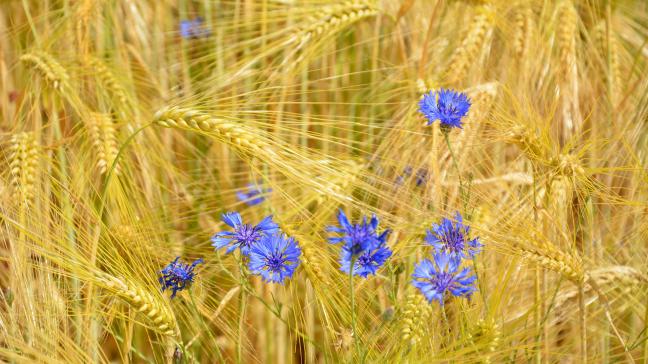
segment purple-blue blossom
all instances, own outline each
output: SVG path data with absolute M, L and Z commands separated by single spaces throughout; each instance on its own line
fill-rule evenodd
M 453 127 L 462 128 L 462 124 L 461 120 L 466 116 L 470 108 L 471 103 L 466 94 L 447 89 L 441 89 L 438 91 L 431 91 L 423 96 L 419 103 L 419 110 L 427 119 L 427 125 L 431 125 L 434 121 L 439 120 L 441 124 L 442 129 L 446 131 Z
M 356 258 L 353 268 L 353 275 L 359 276 L 365 278 L 370 274 L 375 275 L 378 269 L 383 266 L 387 259 L 392 255 L 392 251 L 387 247 L 384 239 L 379 245 L 371 249 L 369 249 L 359 254 Z M 340 258 L 341 270 L 349 275 L 349 271 L 353 257 L 353 255 L 347 247 L 343 247 Z
M 226 255 L 239 247 L 242 254 L 247 255 L 251 246 L 265 235 L 272 234 L 279 229 L 277 224 L 272 221 L 272 216 L 268 216 L 256 225 L 248 224 L 244 224 L 240 215 L 238 212 L 230 212 L 222 214 L 222 221 L 232 228 L 233 231 L 218 232 L 211 238 L 212 244 L 217 250 L 227 246 Z
M 180 29 L 179 29 L 181 37 L 186 39 L 201 38 L 208 37 L 211 33 L 210 29 L 204 24 L 204 19 L 201 17 L 196 17 L 195 19 L 187 20 L 182 20 L 180 23 Z
M 413 275 L 412 285 L 418 289 L 426 298 L 430 302 L 437 300 L 440 305 L 444 306 L 444 300 L 447 294 L 457 297 L 470 297 L 472 293 L 476 291 L 474 284 L 476 280 L 476 276 L 470 275 L 471 271 L 470 268 L 466 268 L 460 269 L 461 262 L 461 258 L 442 252 L 433 254 L 433 261 L 426 259 L 420 262 L 415 268 Z
M 301 252 L 294 238 L 288 237 L 280 232 L 270 235 L 265 235 L 257 242 L 253 245 L 249 251 L 249 269 L 253 274 L 260 275 L 265 282 L 284 283 L 285 279 L 292 277 L 296 268 L 301 263 L 299 259 Z
M 171 299 L 175 297 L 177 292 L 189 287 L 193 282 L 195 276 L 194 269 L 196 265 L 205 262 L 201 259 L 196 260 L 190 265 L 179 262 L 179 257 L 177 257 L 170 264 L 160 271 L 161 277 L 159 277 L 159 281 L 162 286 L 161 288 L 163 292 L 167 289 L 172 289 Z
M 479 253 L 483 245 L 479 243 L 478 238 L 470 239 L 469 237 L 470 227 L 463 224 L 463 218 L 458 211 L 455 216 L 455 222 L 444 217 L 439 224 L 433 224 L 431 230 L 428 230 L 425 239 L 427 243 L 433 246 L 436 252 L 442 252 L 457 256 L 460 258 L 473 258 L 475 254 Z
M 327 231 L 340 234 L 340 236 L 332 237 L 328 237 L 329 243 L 334 244 L 343 243 L 343 248 L 351 252 L 351 254 L 356 255 L 368 250 L 376 248 L 380 243 L 384 241 L 389 233 L 388 229 L 379 234 L 377 230 L 379 222 L 374 214 L 368 222 L 365 216 L 360 224 L 351 224 L 344 212 L 340 209 L 337 217 L 340 226 L 328 226 Z
M 265 189 L 258 184 L 251 183 L 247 185 L 246 190 L 242 190 L 236 191 L 236 195 L 239 200 L 246 203 L 249 206 L 254 206 L 259 204 L 265 200 L 265 195 L 273 190 L 269 188 Z

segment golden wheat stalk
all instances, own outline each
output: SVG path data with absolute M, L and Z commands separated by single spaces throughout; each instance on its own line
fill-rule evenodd
M 557 41 L 559 52 L 560 70 L 560 74 L 563 78 L 560 83 L 560 92 L 563 102 L 563 113 L 562 136 L 564 140 L 568 140 L 574 133 L 580 132 L 582 125 L 582 120 L 580 111 L 579 100 L 578 65 L 577 53 L 578 21 L 579 19 L 578 14 L 573 4 L 570 0 L 565 0 L 558 5 L 557 10 Z
M 534 35 L 535 29 L 534 13 L 533 10 L 528 2 L 523 2 L 516 11 L 514 17 L 514 30 L 512 44 L 513 42 L 513 52 L 517 61 L 523 63 L 528 57 Z
M 421 342 L 422 338 L 426 337 L 428 333 L 428 321 L 431 315 L 431 307 L 421 294 L 413 293 L 408 295 L 403 308 L 403 315 L 401 333 L 401 339 L 413 346 Z
M 298 42 L 298 47 L 302 47 L 306 44 L 313 41 L 318 38 L 329 37 L 352 24 L 362 19 L 376 15 L 378 11 L 371 1 L 347 1 L 343 3 L 326 6 L 320 11 L 314 15 L 306 19 L 303 26 L 299 26 L 295 31 L 294 40 Z
M 156 331 L 164 335 L 171 336 L 177 336 L 178 332 L 174 315 L 167 304 L 161 301 L 158 296 L 152 294 L 138 285 L 102 272 L 99 272 L 94 275 L 98 282 L 105 288 L 118 296 L 139 312 L 145 315 L 152 324 Z
M 11 183 L 13 190 L 14 198 L 22 204 L 29 205 L 34 199 L 36 175 L 39 161 L 39 146 L 33 133 L 31 132 L 22 132 L 12 136 L 10 150 L 10 165 Z
M 108 91 L 118 102 L 120 107 L 131 107 L 131 100 L 126 89 L 124 87 L 117 79 L 114 74 L 102 60 L 98 58 L 90 56 L 86 61 L 88 68 L 92 69 L 93 73 L 99 81 L 102 87 Z
M 496 322 L 492 317 L 488 319 L 480 319 L 475 325 L 474 331 L 469 334 L 471 339 L 480 352 L 484 356 L 481 358 L 484 363 L 491 363 L 491 359 L 498 347 L 501 341 L 501 325 Z
M 622 95 L 623 86 L 619 52 L 621 47 L 618 38 L 611 28 L 609 30 L 605 21 L 600 21 L 595 28 L 595 39 L 598 47 L 606 62 L 607 68 L 606 77 L 609 82 L 612 102 L 616 104 L 620 99 Z
M 22 62 L 32 66 L 37 71 L 50 83 L 53 88 L 60 91 L 67 86 L 69 76 L 66 70 L 48 53 L 40 51 L 36 51 L 36 52 L 25 54 L 20 57 Z
M 243 125 L 239 123 L 217 118 L 197 110 L 175 107 L 168 107 L 160 110 L 154 115 L 154 121 L 157 125 L 201 132 L 209 135 L 231 146 L 242 154 L 250 154 L 276 168 L 288 177 L 296 180 L 300 183 L 311 187 L 321 194 L 327 194 L 339 200 L 349 201 L 350 197 L 341 193 L 340 189 L 328 182 L 328 176 L 335 166 L 319 163 L 313 163 L 308 171 L 302 168 L 306 156 L 301 152 L 294 152 L 290 147 L 280 148 L 274 146 L 283 146 L 277 141 L 272 141 L 260 131 Z
M 601 289 L 603 294 L 608 294 L 613 291 L 620 291 L 621 294 L 631 294 L 636 293 L 639 288 L 648 284 L 648 278 L 647 276 L 631 266 L 611 266 L 599 268 L 590 271 L 587 275 L 587 282 L 593 282 Z M 555 306 L 558 311 L 558 316 L 569 314 L 568 305 L 573 305 L 578 297 L 578 290 L 574 287 L 569 287 L 560 291 L 557 295 L 555 301 Z M 585 293 L 591 294 L 593 290 L 591 285 L 585 285 Z M 595 300 L 595 296 L 588 299 L 587 304 L 592 304 Z
M 109 167 L 110 169 L 115 161 L 118 151 L 118 146 L 115 128 L 110 116 L 102 113 L 92 113 L 89 118 L 88 127 L 90 138 L 95 148 L 97 155 L 97 162 L 96 164 L 100 174 L 105 174 Z M 119 164 L 115 164 L 114 174 L 120 174 Z
M 585 273 L 581 259 L 577 256 L 572 255 L 561 251 L 552 244 L 548 242 L 543 244 L 529 245 L 516 245 L 512 249 L 525 259 L 533 262 L 541 266 L 546 269 L 553 271 L 560 274 L 571 281 L 577 284 L 581 284 L 585 278 Z
M 448 77 L 450 83 L 457 82 L 465 77 L 467 72 L 476 61 L 483 49 L 487 44 L 487 40 L 492 32 L 493 7 L 490 5 L 479 6 L 477 13 L 471 21 L 468 32 L 461 45 L 456 48 L 450 59 L 448 67 Z

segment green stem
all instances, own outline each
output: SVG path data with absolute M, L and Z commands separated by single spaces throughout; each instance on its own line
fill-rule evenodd
M 453 160 L 453 165 L 457 173 L 459 181 L 459 191 L 463 206 L 463 212 L 465 213 L 467 210 L 467 202 L 468 202 L 464 193 L 464 186 L 457 160 L 456 156 L 452 148 L 449 138 L 449 131 L 443 130 L 442 128 L 442 133 L 451 156 L 452 162 Z
M 200 323 L 212 342 L 218 356 L 219 362 L 224 363 L 224 358 L 223 358 L 217 341 L 199 311 L 195 302 L 193 291 L 190 287 L 189 294 L 191 306 L 194 314 Z
M 445 345 L 449 345 L 448 346 L 452 345 L 452 340 L 454 340 L 450 337 L 452 332 L 451 330 L 451 326 L 447 315 L 446 310 L 445 304 L 440 307 L 443 320 L 445 327 L 445 335 L 447 339 L 447 341 Z
M 358 257 L 352 257 L 349 270 L 350 294 L 351 305 L 352 325 L 352 335 L 354 343 L 355 355 L 360 357 L 360 350 L 359 343 L 360 339 L 357 330 L 357 323 L 355 307 L 354 281 L 353 277 L 354 267 Z
M 324 348 L 307 335 L 296 328 L 292 328 L 287 320 L 281 317 L 281 313 L 274 308 L 266 301 L 261 297 L 251 288 L 247 281 L 241 279 L 240 284 L 241 288 L 251 297 L 256 298 L 260 302 L 276 317 L 283 323 L 294 333 L 306 341 L 314 346 L 319 350 L 323 351 Z M 222 271 L 231 279 L 236 280 L 236 277 L 232 273 L 227 270 Z
M 124 152 L 126 148 L 134 139 L 138 134 L 146 128 L 154 124 L 155 123 L 151 122 L 143 126 L 136 130 L 133 134 L 129 136 L 126 140 L 120 147 L 117 154 L 114 159 L 106 175 L 103 188 L 100 197 L 101 197 L 100 204 L 99 212 L 99 216 L 102 216 L 105 205 L 105 199 L 109 183 L 113 175 L 119 160 Z
M 245 312 L 246 288 L 240 290 L 239 309 L 238 332 L 238 338 L 236 348 L 237 362 L 238 364 L 242 363 L 242 345 L 243 335 L 244 317 L 245 319 L 244 310 Z M 243 256 L 241 253 L 241 259 L 239 260 L 240 282 L 241 287 L 246 287 L 247 285 L 245 270 L 244 269 Z
M 154 364 L 155 362 L 146 355 L 133 346 L 130 346 L 130 352 L 134 353 L 138 358 L 147 363 Z M 125 339 L 122 336 L 115 332 L 111 333 L 115 339 L 121 343 L 125 343 Z
M 57 155 L 59 163 L 61 176 L 61 197 L 63 205 L 62 210 L 64 218 L 67 244 L 71 252 L 78 253 L 78 249 L 76 239 L 76 233 L 74 225 L 74 211 L 70 200 L 69 171 L 69 167 L 63 143 L 63 135 L 57 111 L 55 98 L 52 98 L 52 123 L 54 126 L 54 133 L 57 141 L 63 144 L 57 150 Z M 77 344 L 81 344 L 83 338 L 82 331 L 82 321 L 83 317 L 82 313 L 81 286 L 76 273 L 78 266 L 75 254 L 71 258 L 72 275 L 71 276 L 72 291 L 74 306 L 74 317 L 75 339 Z

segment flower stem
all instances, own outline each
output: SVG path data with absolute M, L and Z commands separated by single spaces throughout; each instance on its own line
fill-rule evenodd
M 450 153 L 452 161 L 453 161 L 453 165 L 457 173 L 459 181 L 459 191 L 463 206 L 463 212 L 466 212 L 467 206 L 467 202 L 468 202 L 464 193 L 464 186 L 457 160 L 456 156 L 452 148 L 449 138 L 449 131 L 443 130 L 442 129 L 442 133 L 446 142 L 446 144 Z
M 242 363 L 242 350 L 243 332 L 245 315 L 246 297 L 246 293 L 245 289 L 240 289 L 239 310 L 238 335 L 238 337 L 236 348 L 236 356 L 238 364 Z M 241 253 L 241 257 L 239 261 L 240 277 L 240 283 L 243 288 L 247 283 L 243 259 L 245 259 Z
M 354 283 L 353 276 L 355 264 L 358 258 L 354 256 L 351 260 L 349 271 L 350 293 L 351 306 L 352 324 L 352 335 L 354 343 L 355 355 L 359 356 L 360 354 L 359 343 L 359 339 L 357 331 L 357 327 L 355 305 Z
M 194 314 L 203 327 L 203 329 L 207 333 L 209 337 L 212 342 L 218 356 L 219 362 L 223 363 L 225 362 L 220 351 L 217 340 L 213 335 L 208 326 L 204 320 L 202 315 L 199 312 L 194 298 L 193 289 L 189 288 L 189 294 L 191 306 Z
M 451 332 L 450 325 L 446 312 L 445 305 L 441 305 L 440 310 L 441 308 L 441 313 L 445 327 L 445 335 L 448 339 L 450 343 L 450 334 Z

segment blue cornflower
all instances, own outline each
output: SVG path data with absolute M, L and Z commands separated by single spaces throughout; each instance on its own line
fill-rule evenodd
M 239 200 L 245 202 L 249 206 L 253 206 L 259 204 L 265 200 L 265 197 L 261 195 L 268 193 L 272 191 L 270 188 L 266 189 L 263 188 L 257 184 L 251 183 L 247 185 L 247 192 L 243 191 L 237 191 L 236 195 Z
M 198 17 L 192 20 L 182 20 L 180 23 L 180 34 L 182 38 L 188 39 L 206 37 L 210 36 L 210 30 L 204 24 L 204 20 L 202 17 Z
M 437 92 L 431 90 L 428 94 L 424 94 L 423 98 L 419 102 L 419 110 L 428 120 L 427 125 L 431 125 L 434 121 L 439 120 L 443 129 L 448 130 L 453 127 L 462 128 L 461 120 L 468 113 L 471 103 L 466 94 L 446 89 L 441 89 Z
M 426 242 L 434 247 L 437 252 L 445 252 L 460 258 L 472 258 L 478 253 L 483 245 L 479 243 L 478 238 L 469 240 L 468 236 L 470 228 L 463 224 L 462 216 L 457 212 L 455 216 L 456 223 L 444 217 L 440 224 L 432 224 L 432 230 L 428 230 L 425 239 Z
M 159 281 L 162 286 L 162 292 L 170 288 L 172 291 L 171 299 L 175 297 L 177 291 L 181 291 L 190 286 L 193 282 L 195 274 L 193 270 L 197 264 L 204 263 L 203 259 L 196 260 L 190 265 L 178 261 L 180 257 L 176 257 L 175 260 L 168 265 L 161 271 L 162 277 L 159 277 Z
M 283 284 L 285 279 L 291 277 L 299 264 L 301 252 L 294 238 L 291 238 L 280 232 L 270 235 L 264 235 L 258 242 L 253 245 L 249 251 L 249 268 L 252 273 L 257 275 L 261 275 L 264 281 Z
M 356 259 L 353 269 L 353 275 L 360 276 L 365 278 L 370 274 L 375 275 L 377 270 L 381 267 L 392 254 L 392 252 L 386 245 L 383 240 L 379 245 L 372 249 L 369 249 L 359 254 Z M 352 252 L 347 247 L 343 247 L 340 258 L 341 270 L 342 271 L 348 274 L 353 256 Z
M 421 168 L 417 170 L 415 181 L 416 179 L 416 186 L 420 187 L 421 186 L 426 184 L 427 183 L 429 171 L 425 168 Z
M 427 182 L 429 172 L 427 168 L 420 168 L 416 170 L 415 178 L 416 186 L 419 187 L 426 184 Z M 402 174 L 396 178 L 395 182 L 398 186 L 402 185 L 406 178 L 412 175 L 414 169 L 410 166 L 406 166 L 404 169 Z
M 400 186 L 401 185 L 404 183 L 405 179 L 411 176 L 413 169 L 412 167 L 408 165 L 403 170 L 402 174 L 397 177 L 395 181 L 396 185 Z
M 218 232 L 211 238 L 212 244 L 217 250 L 231 244 L 226 251 L 226 255 L 239 247 L 242 254 L 247 255 L 251 246 L 266 234 L 271 234 L 278 230 L 278 225 L 272 221 L 272 216 L 268 216 L 255 226 L 247 224 L 243 224 L 240 214 L 237 212 L 230 212 L 222 214 L 222 221 L 234 229 L 234 232 Z
M 347 249 L 352 255 L 356 255 L 368 250 L 375 249 L 380 243 L 385 241 L 390 230 L 386 230 L 379 235 L 377 231 L 379 221 L 374 214 L 368 223 L 366 217 L 363 217 L 362 223 L 352 225 L 342 210 L 340 208 L 338 215 L 338 221 L 341 227 L 331 226 L 327 227 L 327 231 L 343 234 L 341 237 L 328 237 L 329 243 L 334 244 L 343 242 L 343 248 Z
M 469 297 L 477 290 L 473 285 L 477 276 L 470 276 L 470 268 L 464 268 L 459 271 L 459 267 L 461 262 L 461 258 L 444 253 L 435 253 L 433 257 L 435 262 L 426 259 L 420 262 L 415 268 L 412 282 L 413 286 L 419 289 L 429 302 L 436 300 L 442 305 L 444 304 L 444 297 L 447 291 L 454 296 L 459 297 Z

